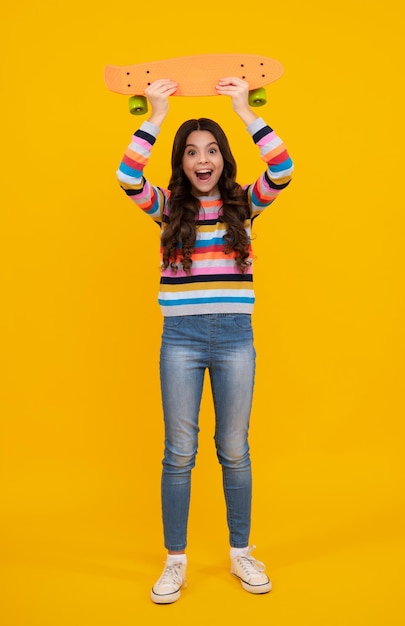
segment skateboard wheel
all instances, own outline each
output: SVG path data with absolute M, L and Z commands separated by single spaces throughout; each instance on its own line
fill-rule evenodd
M 142 96 L 132 96 L 129 100 L 129 110 L 131 114 L 136 115 L 143 115 L 147 113 L 148 109 L 147 101 L 146 97 Z
M 266 92 L 264 88 L 259 88 L 249 92 L 249 105 L 253 107 L 262 106 L 266 104 L 267 103 L 267 99 Z

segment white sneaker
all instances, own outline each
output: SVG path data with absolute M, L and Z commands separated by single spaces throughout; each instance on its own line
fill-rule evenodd
M 251 593 L 260 594 L 270 592 L 272 588 L 272 584 L 265 572 L 265 565 L 253 558 L 250 554 L 255 548 L 255 546 L 250 546 L 246 555 L 247 556 L 237 556 L 231 560 L 231 574 L 240 579 L 243 589 Z
M 186 563 L 176 562 L 169 564 L 166 562 L 165 567 L 160 577 L 151 589 L 151 598 L 153 602 L 160 604 L 172 603 L 179 599 L 182 586 L 186 587 Z

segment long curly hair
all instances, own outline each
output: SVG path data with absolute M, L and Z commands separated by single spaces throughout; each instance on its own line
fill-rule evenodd
M 186 273 L 190 274 L 192 262 L 192 254 L 196 238 L 196 221 L 199 211 L 201 201 L 191 193 L 191 183 L 183 171 L 182 162 L 188 137 L 194 131 L 198 130 L 209 131 L 215 138 L 224 161 L 224 167 L 218 183 L 218 187 L 223 205 L 221 218 L 226 225 L 227 229 L 224 238 L 224 250 L 226 254 L 234 253 L 235 263 L 243 274 L 250 265 L 249 256 L 249 239 L 243 224 L 249 216 L 249 209 L 246 191 L 236 182 L 236 163 L 231 151 L 227 137 L 221 127 L 214 121 L 207 118 L 187 120 L 179 128 L 174 139 L 171 162 L 172 168 L 172 173 L 168 188 L 171 192 L 170 201 L 170 213 L 167 224 L 163 231 L 161 240 L 162 248 L 162 269 L 169 267 L 175 272 L 180 261 Z

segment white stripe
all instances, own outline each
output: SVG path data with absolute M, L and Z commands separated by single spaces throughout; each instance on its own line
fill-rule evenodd
M 244 303 L 238 302 L 228 303 L 220 302 L 200 303 L 202 302 L 195 304 L 181 304 L 169 306 L 162 305 L 161 308 L 163 315 L 167 317 L 181 315 L 196 315 L 218 313 L 231 313 L 233 314 L 238 313 L 251 314 L 253 311 L 253 303 Z
M 210 259 L 208 260 L 203 260 L 199 261 L 197 260 L 193 260 L 192 268 L 198 269 L 203 268 L 210 268 L 215 267 L 219 269 L 221 267 L 232 267 L 236 264 L 234 259 Z
M 280 137 L 276 136 L 271 140 L 267 142 L 264 144 L 259 143 L 259 148 L 262 153 L 266 153 L 273 150 L 282 144 L 282 141 Z M 260 142 L 262 141 L 261 139 Z
M 226 232 L 226 227 L 222 229 L 219 229 L 213 230 L 206 232 L 201 232 L 199 229 L 197 232 L 197 240 L 202 240 L 207 241 L 211 240 L 215 238 L 223 238 L 223 236 Z
M 150 154 L 150 149 L 148 149 L 141 145 L 136 142 L 131 142 L 129 146 L 129 149 L 136 154 L 140 154 L 142 157 L 149 158 Z
M 125 184 L 134 185 L 140 184 L 142 180 L 142 177 L 137 178 L 124 174 L 121 170 L 117 170 L 116 174 L 119 181 L 125 183 Z
M 276 180 L 287 177 L 288 176 L 292 174 L 293 170 L 293 166 L 290 167 L 285 169 L 281 171 L 275 172 L 270 167 L 269 170 L 271 173 L 270 177 L 272 180 Z
M 160 292 L 159 297 L 160 300 L 178 300 L 190 298 L 207 298 L 230 297 L 242 297 L 253 298 L 253 289 L 210 289 L 208 290 L 198 290 L 182 291 Z

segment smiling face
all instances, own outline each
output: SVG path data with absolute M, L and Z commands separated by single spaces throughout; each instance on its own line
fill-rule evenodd
M 191 184 L 191 191 L 194 196 L 210 196 L 219 194 L 218 183 L 224 168 L 224 161 L 217 142 L 214 136 L 211 132 L 204 130 L 197 130 L 190 133 L 187 139 L 182 161 L 182 167 L 184 172 Z

